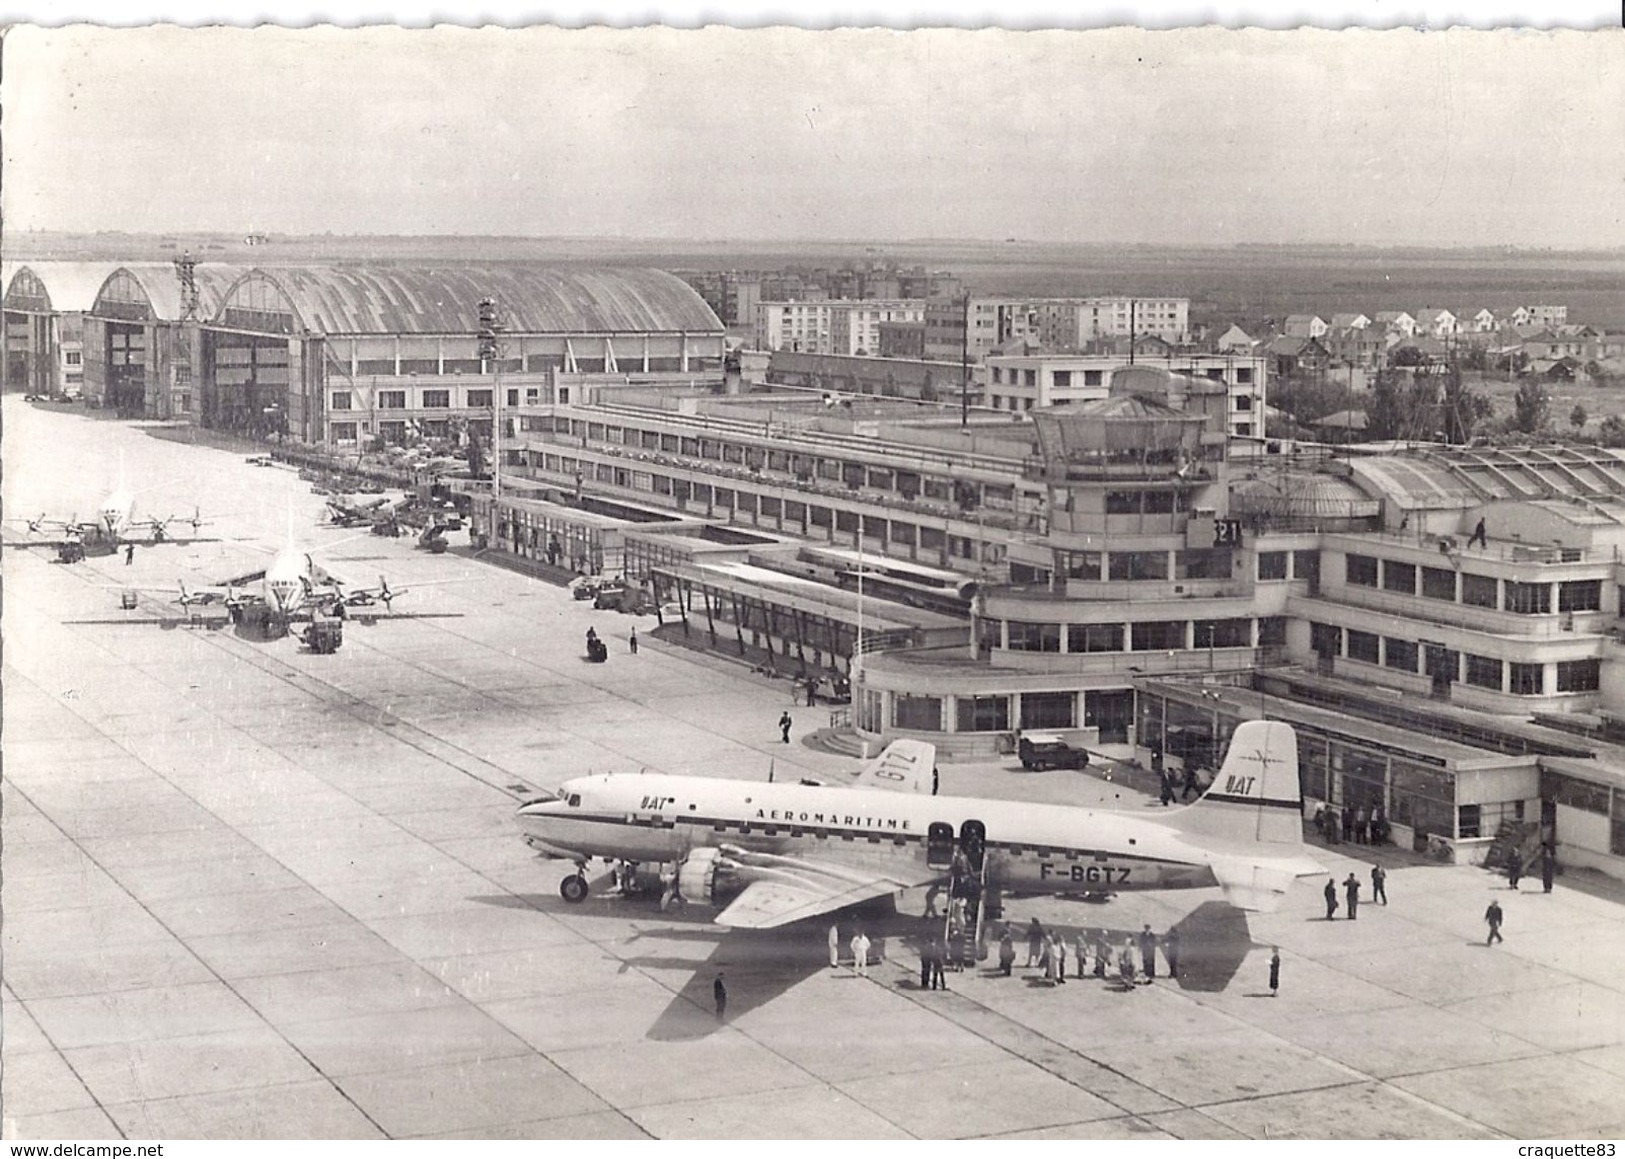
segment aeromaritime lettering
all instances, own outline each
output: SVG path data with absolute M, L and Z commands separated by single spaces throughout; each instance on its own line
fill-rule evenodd
M 911 831 L 911 822 L 906 819 L 869 817 L 777 809 L 769 810 L 758 809 L 756 819 L 762 821 L 778 821 L 792 823 L 826 824 L 847 827 L 900 831 Z

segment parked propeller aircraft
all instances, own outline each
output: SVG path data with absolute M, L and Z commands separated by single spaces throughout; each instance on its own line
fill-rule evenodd
M 1296 737 L 1285 723 L 1256 721 L 1237 726 L 1219 775 L 1199 802 L 1149 818 L 1108 811 L 928 794 L 935 746 L 912 740 L 895 741 L 847 786 L 815 783 L 781 784 L 662 774 L 609 774 L 577 778 L 519 808 L 518 819 L 526 841 L 543 855 L 574 860 L 579 872 L 564 879 L 559 889 L 566 902 L 580 903 L 589 891 L 582 868 L 594 856 L 673 865 L 668 898 L 715 905 L 718 925 L 765 930 L 913 888 L 943 884 L 991 909 L 1002 894 L 1096 893 L 1218 886 L 1231 904 L 1247 910 L 1273 910 L 1297 877 L 1322 871 L 1303 851 Z
M 326 499 L 329 525 L 346 528 L 364 526 L 370 527 L 399 515 L 413 500 L 407 492 L 394 492 L 339 494 L 329 495 Z
M 190 518 L 172 514 L 164 518 L 150 517 L 138 519 L 134 517 L 135 493 L 123 487 L 110 492 L 96 504 L 90 517 L 82 519 L 76 514 L 64 519 L 43 514 L 36 518 L 6 521 L 23 523 L 31 535 L 45 535 L 49 538 L 5 541 L 4 546 L 19 548 L 46 547 L 56 549 L 60 562 L 75 563 L 91 555 L 105 556 L 127 547 L 166 544 L 185 545 L 220 541 L 214 538 L 174 535 L 169 528 L 178 523 L 190 526 L 195 533 L 205 524 L 196 508 Z
M 417 588 L 464 581 L 462 577 L 428 581 L 409 588 L 392 588 L 382 575 L 376 587 L 356 586 L 332 573 L 315 559 L 315 550 L 292 543 L 277 552 L 266 567 L 231 577 L 203 587 L 188 588 L 183 580 L 174 589 L 122 589 L 127 591 L 161 591 L 194 617 L 197 609 L 224 607 L 232 623 L 263 638 L 281 638 L 294 622 L 326 622 L 356 619 L 369 625 L 381 620 L 460 618 L 461 613 L 441 612 L 400 613 L 393 610 L 393 600 Z M 307 632 L 303 638 L 317 651 L 335 651 L 343 637 L 340 629 L 329 627 L 322 633 Z M 165 625 L 165 620 L 135 621 L 127 618 L 114 620 L 75 620 L 74 624 L 121 624 L 147 622 Z M 323 546 L 326 550 L 359 536 L 351 536 Z M 314 641 L 322 637 L 328 646 L 317 648 Z

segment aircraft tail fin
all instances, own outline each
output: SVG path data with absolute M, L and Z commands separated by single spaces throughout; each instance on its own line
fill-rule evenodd
M 1181 811 L 1174 822 L 1182 832 L 1237 842 L 1259 843 L 1278 847 L 1274 852 L 1285 854 L 1302 845 L 1302 800 L 1299 780 L 1296 737 L 1291 726 L 1279 721 L 1243 721 L 1235 730 L 1221 768 L 1210 787 L 1199 801 Z

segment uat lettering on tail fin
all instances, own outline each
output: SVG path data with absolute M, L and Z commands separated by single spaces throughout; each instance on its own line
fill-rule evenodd
M 1302 844 L 1302 803 L 1295 733 L 1289 725 L 1275 721 L 1245 721 L 1236 727 L 1219 773 L 1202 798 L 1176 816 L 1175 823 L 1184 832 L 1242 841 L 1297 846 Z

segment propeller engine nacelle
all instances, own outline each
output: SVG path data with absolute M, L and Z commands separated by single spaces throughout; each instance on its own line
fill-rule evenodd
M 687 902 L 717 906 L 721 904 L 723 900 L 737 893 L 748 883 L 742 879 L 740 872 L 742 867 L 715 848 L 694 849 L 677 864 L 675 886 L 676 892 Z

